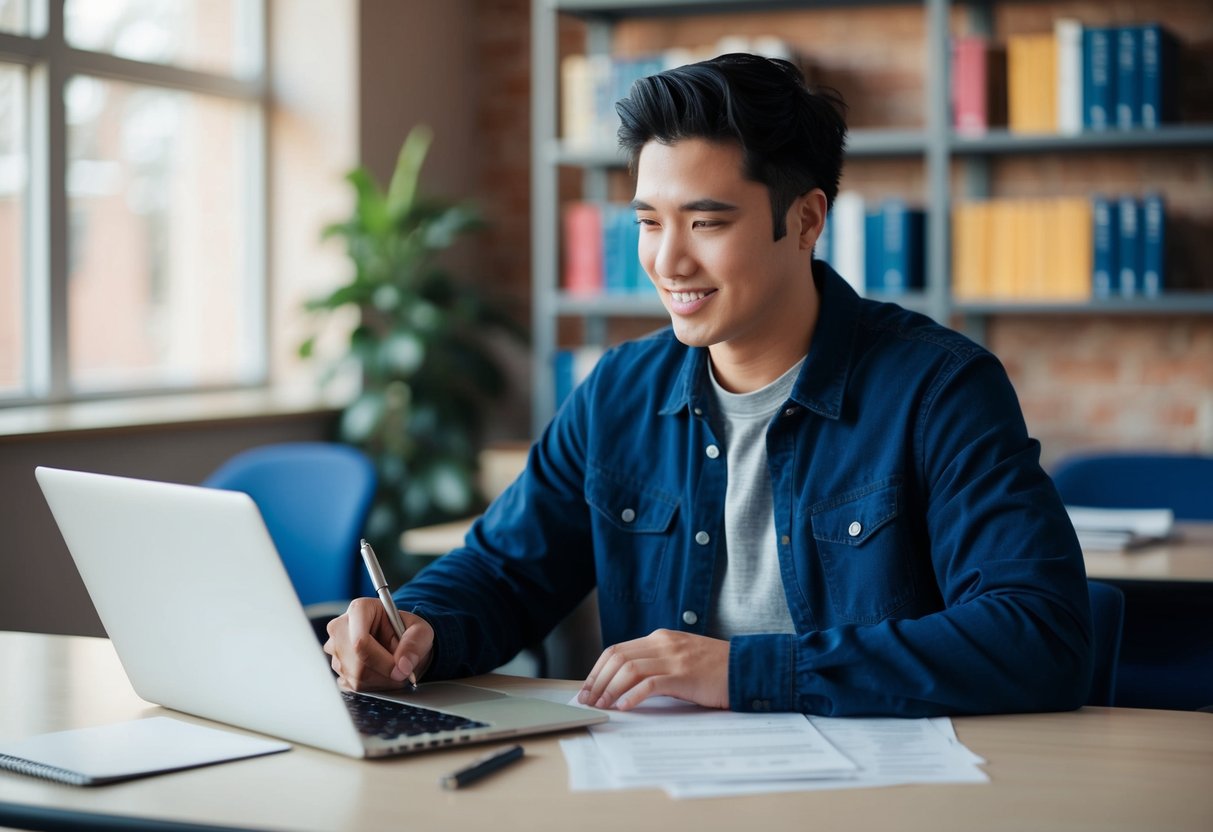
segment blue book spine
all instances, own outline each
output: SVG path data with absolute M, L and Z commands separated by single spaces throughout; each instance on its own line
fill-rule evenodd
M 907 221 L 907 252 L 906 256 L 907 270 L 907 286 L 912 289 L 925 289 L 926 212 L 920 209 L 914 209 L 908 212 Z
M 864 268 L 865 288 L 867 293 L 872 294 L 884 292 L 886 288 L 883 281 L 884 263 L 883 251 L 884 247 L 883 230 L 883 216 L 881 211 L 870 211 L 865 213 L 864 234 Z
M 1135 26 L 1126 26 L 1116 29 L 1116 126 L 1121 129 L 1130 129 L 1140 126 L 1142 77 L 1140 72 L 1141 34 L 1140 28 Z
M 1140 205 L 1137 200 L 1129 196 L 1124 196 L 1119 199 L 1118 212 L 1119 227 L 1118 244 L 1119 290 L 1121 295 L 1127 297 L 1135 296 L 1141 293 L 1141 256 L 1142 252 L 1141 239 Z
M 1115 87 L 1116 75 L 1114 71 L 1112 42 L 1114 30 L 1106 27 L 1083 27 L 1083 74 L 1082 83 L 1083 123 L 1084 129 L 1101 131 L 1110 129 L 1114 123 Z
M 648 278 L 640 262 L 638 254 L 640 227 L 636 221 L 634 211 L 624 207 L 623 212 L 623 220 L 626 233 L 626 255 L 628 267 L 630 289 L 635 293 L 643 293 L 649 289 L 649 283 Z
M 1117 205 L 1113 200 L 1100 196 L 1096 196 L 1092 198 L 1093 234 L 1093 258 L 1092 295 L 1097 298 L 1108 298 L 1117 293 L 1118 281 L 1117 247 L 1118 229 Z
M 612 294 L 627 292 L 629 288 L 628 283 L 626 239 L 622 233 L 620 223 L 622 211 L 618 204 L 604 204 L 602 218 L 603 240 L 603 272 L 604 292 Z
M 1165 285 L 1165 226 L 1166 218 L 1164 198 L 1159 194 L 1147 194 L 1142 201 L 1142 264 L 1142 293 L 1147 296 L 1155 297 L 1161 294 Z
M 908 209 L 903 201 L 892 199 L 883 201 L 881 208 L 881 230 L 883 237 L 882 250 L 883 264 L 879 279 L 882 290 L 892 294 L 904 293 L 907 288 L 907 217 Z
M 1140 92 L 1140 124 L 1147 128 L 1155 128 L 1162 124 L 1177 121 L 1178 42 L 1172 33 L 1158 24 L 1152 23 L 1139 26 L 1141 83 Z

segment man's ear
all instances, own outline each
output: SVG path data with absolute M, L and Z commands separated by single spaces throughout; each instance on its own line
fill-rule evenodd
M 794 209 L 797 213 L 797 217 L 799 221 L 799 233 L 798 246 L 800 250 L 811 251 L 822 232 L 827 212 L 827 201 L 823 190 L 815 187 L 798 198 Z

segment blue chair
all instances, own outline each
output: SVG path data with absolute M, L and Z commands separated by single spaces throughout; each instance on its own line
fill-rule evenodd
M 269 444 L 241 452 L 226 461 L 203 482 L 204 486 L 248 493 L 257 505 L 303 605 L 343 601 L 365 594 L 374 594 L 359 555 L 358 545 L 377 487 L 375 467 L 365 455 L 351 446 L 319 442 Z
M 1093 627 L 1092 650 L 1095 656 L 1093 677 L 1087 703 L 1091 705 L 1110 706 L 1115 705 L 1115 693 L 1124 617 L 1124 595 L 1120 589 L 1109 584 L 1096 581 L 1088 581 Z
M 1059 462 L 1052 477 L 1066 505 L 1112 508 L 1171 508 L 1177 520 L 1213 521 L 1213 457 L 1193 454 L 1116 452 L 1112 453 L 1076 455 Z
M 1116 581 L 1124 596 L 1124 618 L 1122 644 L 1114 697 L 1118 706 L 1193 710 L 1213 705 L 1213 587 L 1175 582 Z M 1179 521 L 1213 521 L 1213 456 L 1173 453 L 1084 453 L 1059 462 L 1052 477 L 1065 504 L 1107 508 L 1171 508 Z

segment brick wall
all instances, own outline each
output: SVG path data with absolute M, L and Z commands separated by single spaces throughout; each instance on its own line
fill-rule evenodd
M 992 317 L 986 331 L 986 343 L 1003 360 L 1020 395 L 1029 429 L 1042 443 L 1046 465 L 1079 448 L 1146 447 L 1213 452 L 1213 316 L 1074 316 Z M 634 53 L 663 44 L 696 45 L 730 33 L 754 35 L 778 32 L 793 42 L 811 44 L 818 80 L 842 88 L 851 100 L 850 122 L 855 126 L 921 126 L 922 11 L 914 6 L 847 11 L 777 12 L 740 18 L 719 16 L 628 23 L 618 32 L 621 50 Z M 529 296 L 529 0 L 476 0 L 476 41 L 480 61 L 477 125 L 481 132 L 479 179 L 482 201 L 493 225 L 482 248 L 486 275 L 524 304 Z M 1213 153 L 1196 150 L 1175 154 L 1147 152 L 1106 155 L 1009 157 L 997 160 L 991 173 L 994 192 L 1008 195 L 1063 190 L 1084 193 L 1109 182 L 1128 189 L 1151 183 L 1164 187 L 1181 212 L 1181 239 L 1173 241 L 1170 256 L 1187 280 L 1201 281 L 1213 227 Z M 1103 4 L 1087 2 L 1001 4 L 999 31 L 1042 30 L 1057 13 L 1073 14 L 1091 22 L 1163 19 L 1184 37 L 1185 114 L 1195 118 L 1213 78 L 1213 17 L 1198 0 Z M 922 193 L 922 165 L 902 160 L 863 160 L 848 169 L 844 183 L 876 198 L 888 192 Z M 574 22 L 561 25 L 562 49 L 578 49 L 583 30 Z M 655 326 L 649 321 L 613 323 L 611 336 L 633 335 Z M 561 332 L 576 338 L 576 322 L 567 322 Z M 859 42 L 880 48 L 855 48 Z

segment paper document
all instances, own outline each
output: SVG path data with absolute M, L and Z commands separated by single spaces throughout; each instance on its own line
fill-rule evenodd
M 672 707 L 667 702 L 643 705 L 630 712 L 611 712 L 611 721 L 594 727 L 591 734 L 605 765 L 617 782 L 636 785 L 709 780 L 763 780 L 850 775 L 857 766 L 831 745 L 812 724 L 797 713 L 753 714 L 700 708 L 682 703 Z
M 701 708 L 661 697 L 631 712 L 611 712 L 611 722 L 590 727 L 590 736 L 561 741 L 572 791 L 659 787 L 677 799 L 770 792 L 887 786 L 911 783 L 981 783 L 989 779 L 976 765 L 985 761 L 960 743 L 949 719 L 824 718 L 790 714 L 743 714 Z

